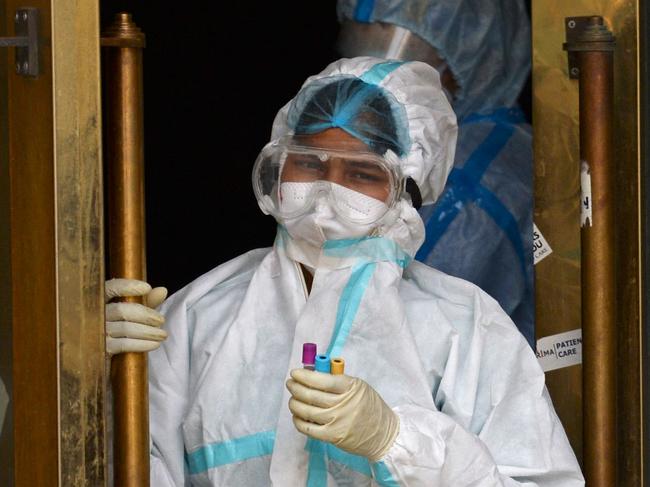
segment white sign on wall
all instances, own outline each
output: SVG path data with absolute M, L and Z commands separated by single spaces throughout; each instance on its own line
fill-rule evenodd
M 539 362 L 544 372 L 554 370 L 582 363 L 582 329 L 577 329 L 566 332 L 541 338 L 537 341 L 536 354 Z
M 534 265 L 535 265 L 546 257 L 552 253 L 552 249 L 534 222 L 533 223 L 533 234 L 534 256 Z

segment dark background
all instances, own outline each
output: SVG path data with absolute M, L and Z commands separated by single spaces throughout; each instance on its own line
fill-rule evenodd
M 153 285 L 165 285 L 173 292 L 219 264 L 250 249 L 271 245 L 275 234 L 275 220 L 261 213 L 252 190 L 250 172 L 258 152 L 269 139 L 272 122 L 277 111 L 293 97 L 308 76 L 319 72 L 330 62 L 338 58 L 335 48 L 339 25 L 336 16 L 336 0 L 268 2 L 195 2 L 190 8 L 148 1 L 140 2 L 103 0 L 100 25 L 105 29 L 117 12 L 127 11 L 146 35 L 147 46 L 144 51 L 144 88 L 147 248 L 148 281 Z M 522 108 L 530 116 L 530 84 L 522 93 Z

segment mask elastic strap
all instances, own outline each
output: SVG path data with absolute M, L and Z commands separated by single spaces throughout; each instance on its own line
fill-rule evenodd
M 413 207 L 417 210 L 421 209 L 422 203 L 422 197 L 419 188 L 415 182 L 411 177 L 406 178 L 405 189 L 408 194 L 409 193 Z

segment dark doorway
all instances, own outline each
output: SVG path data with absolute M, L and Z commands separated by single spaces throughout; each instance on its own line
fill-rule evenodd
M 145 32 L 147 45 L 144 51 L 144 93 L 148 280 L 155 285 L 165 285 L 173 292 L 217 265 L 250 249 L 272 245 L 276 221 L 260 212 L 252 190 L 250 172 L 258 152 L 269 139 L 271 126 L 276 112 L 291 99 L 306 78 L 337 58 L 334 47 L 338 31 L 335 1 L 307 2 L 228 2 L 226 10 L 220 2 L 195 3 L 191 6 L 170 8 L 159 3 L 105 0 L 102 4 L 102 28 L 106 27 L 118 11 L 130 12 L 135 22 Z

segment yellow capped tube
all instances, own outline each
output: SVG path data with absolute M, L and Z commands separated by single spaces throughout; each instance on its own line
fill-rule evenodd
M 344 369 L 345 363 L 344 359 L 340 358 L 335 358 L 331 359 L 331 374 L 334 375 L 343 375 L 344 373 Z

